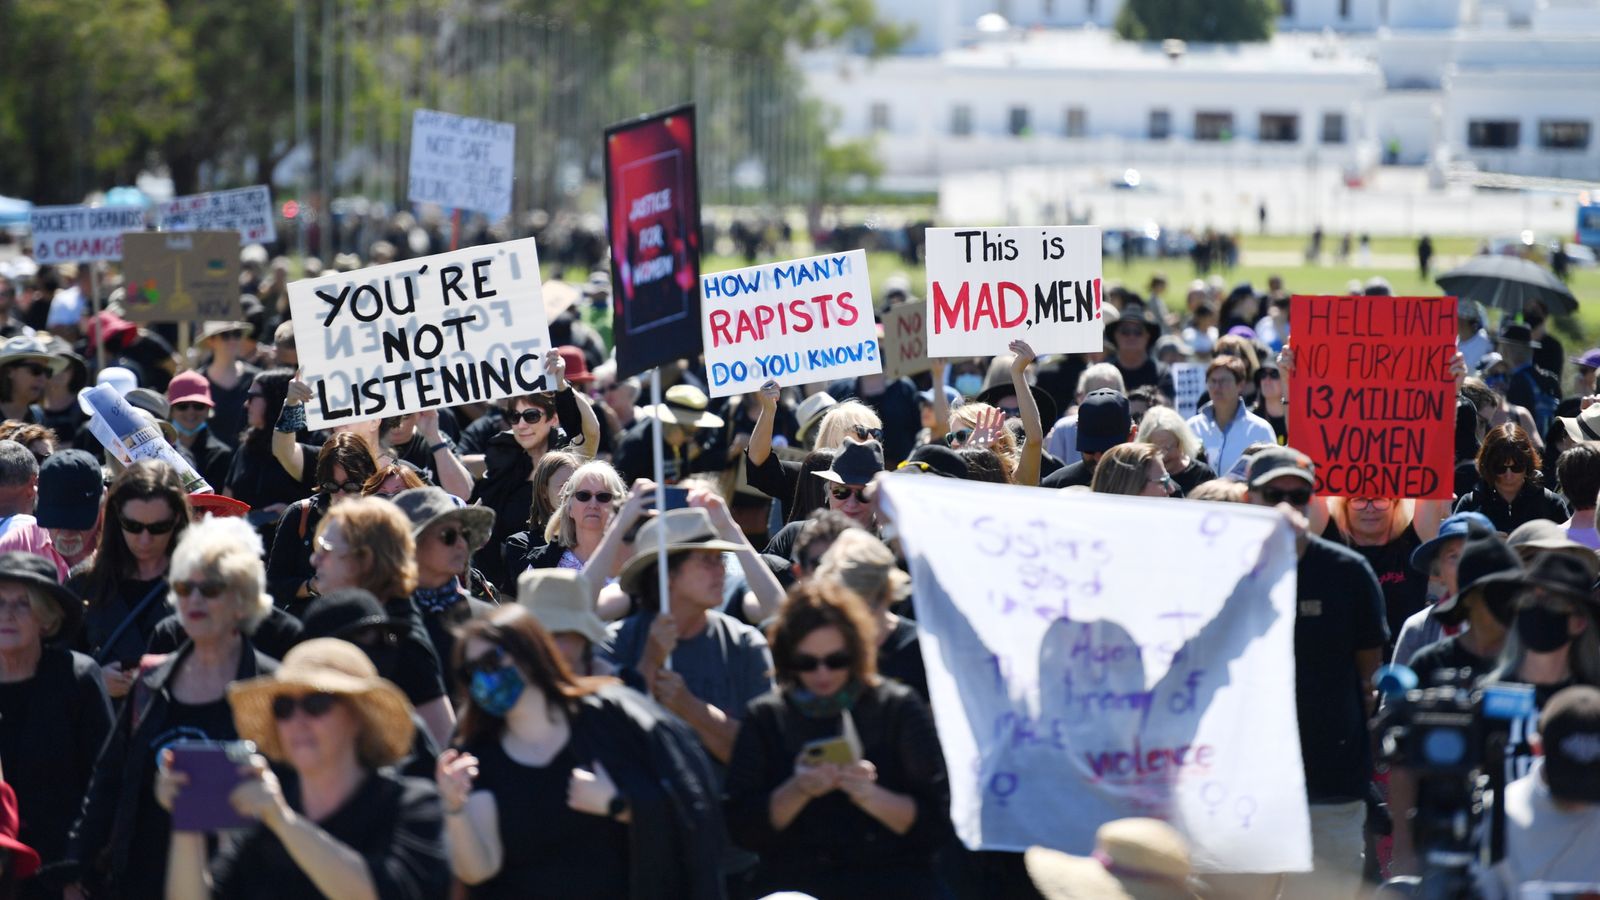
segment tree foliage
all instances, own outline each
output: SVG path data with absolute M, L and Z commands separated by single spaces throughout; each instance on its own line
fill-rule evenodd
M 1280 10 L 1278 0 L 1126 0 L 1116 20 L 1117 33 L 1124 39 L 1139 41 L 1181 39 L 1186 41 L 1227 43 L 1264 41 L 1270 39 Z

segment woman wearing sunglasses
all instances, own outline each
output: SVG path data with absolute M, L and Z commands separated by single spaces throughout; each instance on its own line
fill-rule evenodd
M 1475 462 L 1479 479 L 1476 487 L 1457 501 L 1454 512 L 1480 512 L 1489 518 L 1498 532 L 1508 534 L 1527 521 L 1543 518 L 1560 523 L 1571 518 L 1571 511 L 1565 499 L 1540 485 L 1541 460 L 1530 433 L 1514 423 L 1494 427 L 1485 437 Z
M 875 627 L 862 599 L 837 583 L 816 579 L 793 588 L 768 632 L 778 689 L 751 702 L 735 745 L 726 781 L 728 830 L 735 840 L 761 855 L 752 895 L 793 890 L 819 897 L 923 898 L 946 896 L 933 868 L 933 855 L 949 835 L 947 780 L 931 712 L 908 686 L 878 677 L 874 648 Z
M 37 338 L 29 336 L 16 336 L 0 344 L 0 418 L 36 424 L 44 422 L 44 409 L 39 404 L 44 398 L 49 378 L 69 366 L 66 358 L 51 355 L 45 345 Z
M 416 546 L 415 557 L 417 569 L 416 587 L 411 596 L 439 659 L 445 662 L 453 657 L 455 630 L 469 619 L 493 610 L 491 604 L 472 597 L 466 587 L 471 554 L 488 540 L 494 522 L 493 513 L 483 507 L 465 506 L 441 489 L 432 486 L 402 492 L 392 500 L 409 520 Z M 448 684 L 454 694 L 461 685 Z
M 1424 543 L 1437 537 L 1441 524 L 1451 513 L 1451 500 L 1413 500 L 1379 497 L 1327 497 L 1316 495 L 1306 509 L 1312 533 L 1356 551 L 1368 561 L 1382 586 L 1390 629 L 1391 651 L 1407 619 L 1428 605 L 1429 573 L 1411 567 L 1412 554 Z
M 628 498 L 628 492 L 616 470 L 608 462 L 596 461 L 579 466 L 562 486 L 555 509 L 542 534 L 544 545 L 521 548 L 514 538 L 506 544 L 506 557 L 511 563 L 509 567 L 516 576 L 529 569 L 559 567 L 580 570 L 593 558 L 618 510 Z
M 320 592 L 311 560 L 314 537 L 323 518 L 335 505 L 363 495 L 366 482 L 376 473 L 378 463 L 366 441 L 356 434 L 345 432 L 331 436 L 318 451 L 316 466 L 316 488 L 311 497 L 295 501 L 285 512 L 276 531 L 268 561 L 268 587 L 279 605 L 298 615 Z
M 100 755 L 81 815 L 72 835 L 67 858 L 77 861 L 80 883 L 99 895 L 108 879 L 114 879 L 113 896 L 160 897 L 165 879 L 170 818 L 152 797 L 159 748 L 175 740 L 226 741 L 239 737 L 225 695 L 230 683 L 273 670 L 277 664 L 255 649 L 248 635 L 272 607 L 266 590 L 259 537 L 242 518 L 212 518 L 188 528 L 172 557 L 170 594 L 163 591 L 163 599 L 175 606 L 187 641 L 140 677 L 139 689 L 124 706 Z
M 100 664 L 108 691 L 115 700 L 126 695 L 141 657 L 158 623 L 166 616 L 167 572 L 172 550 L 187 529 L 191 514 L 186 492 L 176 473 L 164 463 L 146 460 L 127 468 L 112 484 L 105 503 L 105 521 L 95 553 L 69 581 L 69 587 L 86 601 L 86 613 L 80 648 Z

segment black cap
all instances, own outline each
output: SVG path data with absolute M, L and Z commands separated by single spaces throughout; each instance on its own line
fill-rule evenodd
M 1587 685 L 1576 685 L 1561 690 L 1548 700 L 1541 715 L 1539 729 L 1544 761 L 1544 777 L 1555 799 L 1600 804 L 1600 689 Z
M 98 518 L 105 491 L 104 476 L 101 467 L 92 455 L 82 450 L 68 449 L 54 452 L 40 465 L 38 479 L 38 500 L 35 516 L 40 527 L 76 531 L 86 531 L 93 527 Z
M 345 588 L 320 596 L 309 605 L 302 617 L 301 641 L 317 638 L 347 638 L 358 629 L 371 626 L 386 626 L 398 629 L 390 620 L 383 606 L 371 592 L 357 588 Z
M 1081 453 L 1102 453 L 1118 445 L 1128 442 L 1132 424 L 1128 401 L 1122 393 L 1109 389 L 1099 389 L 1089 393 L 1078 408 L 1076 439 L 1076 449 Z
M 946 446 L 930 443 L 915 448 L 905 461 L 897 466 L 896 471 L 904 473 L 922 473 L 944 477 L 966 479 L 969 474 L 968 467 L 958 454 Z

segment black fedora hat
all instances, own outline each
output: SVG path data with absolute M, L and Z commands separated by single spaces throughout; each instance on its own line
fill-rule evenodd
M 1522 582 L 1527 587 L 1535 587 L 1582 604 L 1591 604 L 1591 590 L 1593 579 L 1590 570 L 1583 561 L 1565 553 L 1547 552 L 1537 556 L 1527 570 Z
M 1125 310 L 1116 320 L 1107 318 L 1104 327 L 1104 335 L 1106 342 L 1115 346 L 1114 336 L 1116 331 L 1122 324 L 1132 321 L 1142 325 L 1146 333 L 1146 344 L 1147 350 L 1151 348 L 1160 335 L 1160 327 L 1151 313 L 1143 308 L 1142 304 L 1127 304 L 1134 309 Z
M 56 605 L 62 616 L 62 622 L 54 633 L 45 638 L 57 637 L 69 640 L 76 636 L 84 615 L 84 604 L 75 593 L 60 583 L 55 565 L 45 558 L 29 552 L 13 551 L 0 554 L 0 582 L 11 581 L 36 589 Z
M 830 469 L 814 472 L 816 476 L 838 484 L 865 485 L 870 484 L 876 474 L 885 470 L 881 445 L 877 441 L 858 442 L 847 440 L 834 459 Z
M 940 444 L 930 443 L 915 448 L 907 458 L 896 467 L 897 472 L 923 473 L 942 477 L 964 479 L 968 477 L 969 473 L 967 465 L 956 452 Z
M 1031 383 L 1028 388 L 1039 410 L 1041 424 L 1048 430 L 1058 417 L 1058 411 L 1054 399 L 1046 392 Z M 998 400 L 1003 396 L 1016 394 L 1012 383 L 1008 380 L 989 387 L 977 395 L 975 401 L 998 407 Z
M 1474 590 L 1483 590 L 1487 600 L 1510 595 L 1528 583 L 1528 573 L 1524 570 L 1520 559 L 1503 538 L 1480 525 L 1472 524 L 1457 566 L 1458 592 L 1442 600 L 1433 609 L 1442 623 L 1453 625 L 1465 620 L 1468 614 L 1461 600 Z

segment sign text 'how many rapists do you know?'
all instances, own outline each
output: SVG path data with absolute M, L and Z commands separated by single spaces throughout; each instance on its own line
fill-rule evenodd
M 294 282 L 288 288 L 303 377 L 314 393 L 307 410 L 308 426 L 312 429 L 475 402 L 491 402 L 544 389 L 542 357 L 551 344 L 543 308 L 536 242 L 528 238 Z

